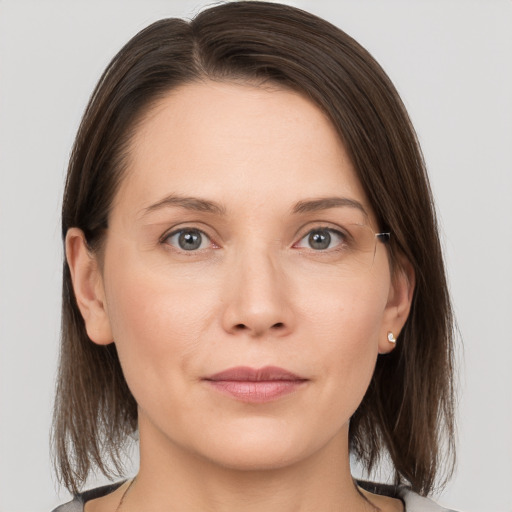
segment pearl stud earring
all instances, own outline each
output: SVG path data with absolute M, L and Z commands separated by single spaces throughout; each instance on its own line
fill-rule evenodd
M 388 332 L 387 337 L 388 341 L 392 343 L 396 343 L 396 339 L 392 331 Z

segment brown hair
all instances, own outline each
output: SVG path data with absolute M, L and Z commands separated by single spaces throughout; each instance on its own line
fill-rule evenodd
M 98 251 L 108 226 L 109 212 L 125 166 L 130 140 L 140 118 L 156 100 L 178 85 L 206 79 L 271 81 L 301 92 L 328 114 L 347 150 L 381 227 L 392 232 L 389 248 L 394 265 L 401 254 L 411 263 L 416 275 L 416 286 L 410 315 L 391 355 L 380 356 L 368 391 L 350 422 L 350 450 L 370 471 L 386 453 L 394 466 L 394 484 L 408 483 L 417 493 L 428 494 L 440 480 L 441 463 L 446 462 L 446 477 L 452 472 L 454 455 L 453 320 L 430 188 L 419 144 L 403 104 L 388 77 L 367 51 L 342 31 L 322 19 L 292 7 L 266 2 L 232 2 L 205 10 L 189 22 L 177 19 L 163 19 L 142 30 L 121 49 L 104 72 L 87 106 L 71 156 L 63 202 L 62 235 L 71 227 L 82 228 L 91 250 Z M 89 340 L 74 295 L 68 265 L 64 262 L 63 276 L 62 339 L 52 440 L 60 480 L 72 491 L 78 491 L 95 465 L 108 477 L 122 472 L 121 454 L 126 439 L 137 430 L 137 407 L 123 376 L 114 344 L 100 347 Z

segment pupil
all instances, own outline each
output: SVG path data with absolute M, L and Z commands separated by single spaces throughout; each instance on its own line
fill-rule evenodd
M 198 232 L 194 231 L 185 231 L 180 234 L 178 241 L 180 246 L 183 250 L 194 250 L 199 248 L 202 240 L 201 236 Z
M 331 236 L 328 231 L 315 231 L 310 234 L 309 239 L 310 246 L 314 249 L 320 250 L 328 248 L 330 244 L 331 240 Z

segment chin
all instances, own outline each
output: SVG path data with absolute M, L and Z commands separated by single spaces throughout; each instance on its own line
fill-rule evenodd
M 228 426 L 223 429 L 223 435 L 215 436 L 214 431 L 204 437 L 201 445 L 194 448 L 197 454 L 224 468 L 241 471 L 265 471 L 281 469 L 295 464 L 311 456 L 323 446 L 324 442 L 313 432 L 309 433 L 304 428 L 303 422 L 299 422 L 295 429 L 283 422 L 277 422 L 266 417 L 263 421 L 257 421 L 250 425 L 246 425 L 242 430 L 241 425 Z
M 298 452 L 297 447 L 293 450 L 278 446 L 274 443 L 256 443 L 252 445 L 248 444 L 243 445 L 237 443 L 226 446 L 224 450 L 220 453 L 209 451 L 210 453 L 204 454 L 210 461 L 221 467 L 232 470 L 241 471 L 268 471 L 277 470 L 294 465 L 303 459 L 303 454 Z

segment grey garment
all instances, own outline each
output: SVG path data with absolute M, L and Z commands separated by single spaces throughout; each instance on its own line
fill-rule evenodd
M 420 496 L 405 487 L 400 487 L 396 489 L 387 486 L 380 486 L 377 484 L 369 484 L 365 482 L 363 486 L 378 494 L 390 495 L 400 499 L 404 502 L 406 512 L 457 512 L 439 506 L 431 500 Z M 104 496 L 117 489 L 117 488 L 125 482 L 120 482 L 87 491 L 78 495 L 71 501 L 54 509 L 52 512 L 83 512 L 85 503 L 88 501 Z M 395 492 L 389 492 L 392 488 Z

